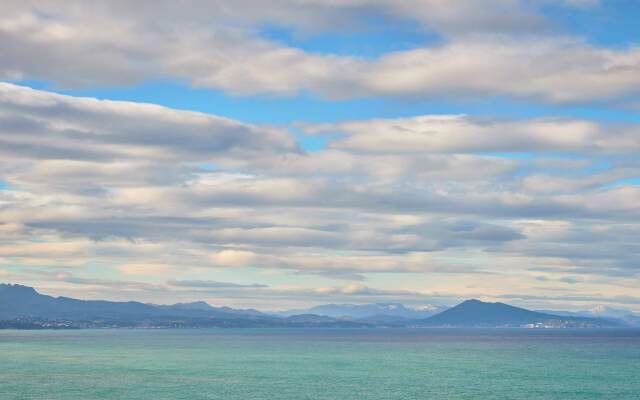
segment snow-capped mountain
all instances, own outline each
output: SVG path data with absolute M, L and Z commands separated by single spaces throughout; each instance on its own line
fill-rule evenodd
M 333 304 L 321 305 L 302 310 L 291 310 L 280 312 L 279 315 L 312 314 L 326 316 L 335 318 L 354 319 L 360 319 L 375 316 L 387 316 L 411 319 L 427 318 L 448 308 L 444 306 L 434 305 L 423 305 L 412 307 L 397 303 L 376 303 L 374 304 Z

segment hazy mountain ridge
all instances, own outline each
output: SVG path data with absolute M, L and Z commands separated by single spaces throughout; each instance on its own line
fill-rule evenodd
M 203 301 L 195 301 L 197 302 L 182 303 L 178 303 L 170 305 L 161 305 L 149 304 L 155 307 L 165 310 L 174 311 L 191 311 L 214 312 L 227 314 L 251 316 L 266 316 L 268 315 L 254 309 L 236 309 L 224 306 L 220 307 L 214 307 Z
M 212 327 L 328 327 L 491 327 L 625 327 L 625 322 L 610 319 L 569 316 L 532 311 L 500 303 L 488 303 L 475 300 L 468 300 L 452 308 L 429 306 L 419 309 L 410 308 L 401 304 L 389 303 L 358 305 L 327 305 L 314 307 L 306 311 L 330 312 L 339 313 L 337 317 L 310 312 L 303 312 L 291 315 L 273 315 L 254 310 L 238 310 L 227 307 L 214 307 L 205 302 L 179 303 L 171 305 L 158 305 L 135 302 L 118 302 L 95 300 L 81 300 L 64 297 L 54 297 L 38 293 L 35 289 L 27 286 L 0 284 L 0 328 L 28 329 L 53 328 L 128 327 L 183 328 Z M 425 318 L 410 318 L 410 316 L 423 314 L 436 313 Z M 345 310 L 351 311 L 351 315 L 345 315 Z
M 608 307 L 606 306 L 599 305 L 590 309 L 577 311 L 566 311 L 544 310 L 539 310 L 539 312 L 549 313 L 564 316 L 584 317 L 593 318 L 602 318 L 617 321 L 621 321 L 632 326 L 640 326 L 640 315 L 628 310 Z
M 483 302 L 475 299 L 466 301 L 439 314 L 421 321 L 419 325 L 423 326 L 444 327 L 554 327 L 558 328 L 575 327 L 583 327 L 587 328 L 624 326 L 624 324 L 615 321 L 599 318 L 564 316 L 533 311 L 498 302 L 494 303 Z
M 0 327 L 19 328 L 121 327 L 319 327 L 364 326 L 366 324 L 307 314 L 304 318 L 282 318 L 250 309 L 235 309 L 228 307 L 214 307 L 205 302 L 179 303 L 171 305 L 158 305 L 135 302 L 121 302 L 90 300 L 80 300 L 63 297 L 54 297 L 38 293 L 34 288 L 18 285 L 0 284 Z
M 375 303 L 373 304 L 329 304 L 316 306 L 306 309 L 300 309 L 284 311 L 276 314 L 285 316 L 305 313 L 343 319 L 367 319 L 373 317 L 387 316 L 408 319 L 418 319 L 430 317 L 448 308 L 445 306 L 427 305 L 414 308 L 398 303 Z
M 204 302 L 199 302 L 186 304 L 164 305 L 147 304 L 133 301 L 127 302 L 119 302 L 92 300 L 80 300 L 64 297 L 54 297 L 38 293 L 35 289 L 26 286 L 1 284 L 0 289 L 0 320 L 10 320 L 19 319 L 51 321 L 81 321 L 105 325 L 132 326 L 151 324 L 166 325 L 170 324 L 183 325 L 188 325 L 192 324 L 201 325 L 214 318 L 224 325 L 230 325 L 233 321 L 242 319 L 247 323 L 253 321 L 257 323 L 272 318 L 261 313 L 213 307 Z

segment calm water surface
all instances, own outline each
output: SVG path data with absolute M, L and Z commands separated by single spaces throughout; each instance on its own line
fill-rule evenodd
M 72 331 L 0 331 L 0 400 L 25 399 L 223 399 L 227 400 L 280 399 L 374 400 L 391 399 L 559 399 L 640 399 L 640 330 L 480 330 L 338 329 L 334 330 L 276 329 L 212 330 L 94 330 Z

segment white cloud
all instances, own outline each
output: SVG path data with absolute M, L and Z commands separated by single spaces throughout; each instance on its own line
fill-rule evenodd
M 556 103 L 567 102 L 583 102 L 592 100 L 613 98 L 638 92 L 640 88 L 640 51 L 636 48 L 617 50 L 594 47 L 574 39 L 537 37 L 529 38 L 507 39 L 499 37 L 482 37 L 455 41 L 436 47 L 418 49 L 386 55 L 371 65 L 361 79 L 361 90 L 370 95 L 390 95 L 414 97 L 444 96 L 449 97 L 480 97 L 501 95 L 535 99 Z

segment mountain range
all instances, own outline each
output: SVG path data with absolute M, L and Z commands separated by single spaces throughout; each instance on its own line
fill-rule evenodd
M 170 305 L 155 305 L 132 301 L 120 302 L 93 300 L 81 300 L 65 297 L 54 297 L 38 293 L 34 288 L 20 285 L 0 284 L 0 328 L 87 328 L 110 327 L 183 328 L 214 327 L 321 327 L 330 328 L 347 327 L 354 328 L 377 327 L 548 327 L 558 328 L 573 327 L 586 327 L 593 328 L 630 326 L 628 322 L 618 319 L 569 315 L 532 311 L 502 303 L 489 303 L 476 300 L 468 300 L 448 309 L 441 306 L 427 306 L 412 308 L 397 303 L 387 303 L 360 305 L 333 304 L 315 307 L 305 310 L 299 310 L 270 314 L 251 309 L 235 309 L 228 307 L 214 307 L 205 302 L 181 303 Z
M 548 328 L 607 327 L 624 326 L 624 322 L 608 319 L 558 315 L 532 311 L 502 303 L 488 303 L 473 299 L 465 301 L 458 305 L 422 321 L 419 325 L 439 327 L 543 327 Z
M 550 313 L 563 316 L 585 317 L 594 318 L 599 318 L 614 319 L 623 321 L 627 324 L 633 326 L 640 326 L 640 315 L 624 309 L 613 308 L 601 305 L 598 305 L 590 309 L 577 311 L 564 311 L 544 310 L 539 312 Z
M 315 306 L 308 309 L 304 309 L 290 310 L 277 313 L 278 315 L 289 316 L 303 313 L 308 314 L 313 314 L 342 319 L 363 319 L 381 317 L 383 316 L 410 319 L 419 319 L 429 317 L 447 309 L 446 306 L 427 305 L 418 307 L 408 307 L 399 303 L 376 303 L 374 304 L 330 304 Z

